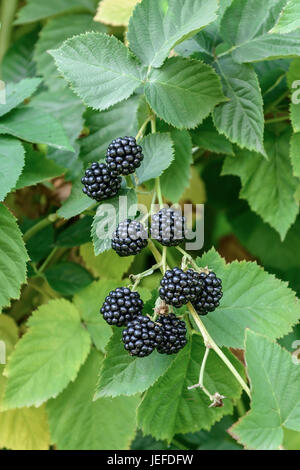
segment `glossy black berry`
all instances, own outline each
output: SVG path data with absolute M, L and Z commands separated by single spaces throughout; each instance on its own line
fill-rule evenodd
M 153 215 L 152 219 L 151 228 L 151 237 L 156 240 L 161 244 L 165 246 L 174 246 L 178 245 L 184 241 L 185 237 L 185 218 L 177 211 L 171 209 L 163 208 L 157 214 Z
M 205 315 L 215 310 L 219 305 L 221 299 L 223 295 L 222 288 L 222 281 L 218 278 L 214 272 L 209 272 L 208 274 L 204 272 L 200 274 L 203 284 L 203 288 L 201 293 L 193 303 L 195 310 L 201 315 Z
M 140 315 L 128 323 L 127 328 L 123 332 L 122 337 L 125 349 L 133 356 L 144 357 L 150 355 L 162 340 L 162 334 L 160 326 L 152 321 L 149 317 Z
M 147 246 L 148 240 L 148 234 L 145 228 L 141 223 L 128 219 L 125 221 L 120 223 L 117 228 L 113 235 L 111 245 L 112 247 L 117 253 L 121 257 L 134 255 L 139 254 L 141 250 Z
M 162 354 L 167 354 L 169 355 L 178 353 L 187 343 L 186 335 L 187 333 L 185 322 L 180 320 L 174 314 L 170 314 L 166 316 L 162 315 L 158 317 L 157 322 L 161 326 L 162 334 L 162 339 L 161 343 L 157 347 L 157 351 Z
M 108 148 L 106 156 L 106 161 L 109 168 L 112 171 L 117 175 L 128 175 L 134 173 L 137 168 L 140 167 L 142 161 L 144 157 L 143 155 L 141 146 L 137 145 L 136 139 L 133 137 L 127 137 L 119 138 L 112 141 Z
M 175 268 L 171 270 L 167 270 L 161 282 L 161 286 L 159 292 L 161 299 L 167 303 L 179 308 L 190 301 L 194 301 L 200 296 L 202 288 L 202 281 L 199 273 L 191 269 L 184 271 L 179 268 Z
M 108 198 L 113 197 L 117 194 L 120 188 L 121 184 L 121 177 L 112 175 L 112 174 L 107 165 L 103 163 L 99 163 L 95 162 L 86 171 L 84 176 L 81 181 L 84 186 L 83 191 L 86 195 L 95 200 L 100 201 Z
M 110 292 L 106 298 L 102 307 L 100 311 L 108 324 L 118 326 L 125 326 L 128 322 L 132 320 L 136 317 L 141 314 L 144 304 L 138 292 L 132 292 L 129 288 L 125 287 L 120 287 L 115 290 Z

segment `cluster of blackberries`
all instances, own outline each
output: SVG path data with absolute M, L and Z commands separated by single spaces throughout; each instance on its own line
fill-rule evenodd
M 178 268 L 166 271 L 166 272 L 161 281 L 159 293 L 162 300 L 169 304 L 179 308 L 191 301 L 198 314 L 205 315 L 215 310 L 219 305 L 223 294 L 222 291 L 222 283 L 221 279 L 217 278 L 215 273 L 211 271 L 203 272 L 199 273 L 190 269 L 184 271 Z
M 174 314 L 164 315 L 160 315 L 155 323 L 149 317 L 142 314 L 144 304 L 138 293 L 132 291 L 126 287 L 120 287 L 115 290 L 110 292 L 106 298 L 100 311 L 108 324 L 118 326 L 127 326 L 123 331 L 122 338 L 125 348 L 132 356 L 145 357 L 151 354 L 155 349 L 162 354 L 173 354 L 178 352 L 187 344 L 186 335 L 187 331 L 184 322 L 179 320 Z
M 141 250 L 147 246 L 148 238 L 148 234 L 145 228 L 141 223 L 127 219 L 119 224 L 116 230 L 113 235 L 111 243 L 112 247 L 120 257 L 135 255 L 141 252 Z
M 106 163 L 92 163 L 91 167 L 87 169 L 84 176 L 81 181 L 84 186 L 83 191 L 85 194 L 98 202 L 105 199 L 116 196 L 121 186 L 121 175 L 128 175 L 135 172 L 135 171 L 141 164 L 144 157 L 142 152 L 142 148 L 137 144 L 134 137 L 125 137 L 113 140 L 111 144 L 109 145 L 106 156 Z

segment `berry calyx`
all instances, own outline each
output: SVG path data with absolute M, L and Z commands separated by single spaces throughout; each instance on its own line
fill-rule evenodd
M 185 237 L 185 218 L 177 211 L 171 209 L 163 208 L 157 213 L 152 217 L 151 230 L 151 237 L 156 240 L 161 244 L 165 246 L 176 246 L 180 244 L 184 241 Z
M 108 293 L 110 294 L 106 298 L 100 311 L 108 324 L 118 326 L 126 326 L 128 322 L 132 321 L 136 317 L 140 315 L 144 306 L 144 304 L 138 292 L 132 292 L 129 288 L 125 287 L 120 287 Z
M 206 315 L 210 312 L 212 312 L 220 305 L 220 301 L 223 295 L 222 288 L 222 283 L 221 279 L 217 278 L 216 274 L 212 271 L 208 272 L 208 273 L 204 272 L 200 273 L 200 275 L 203 285 L 202 291 L 195 301 L 192 302 L 194 307 L 198 314 L 202 315 Z
M 134 255 L 138 254 L 141 250 L 147 246 L 148 240 L 148 234 L 145 228 L 141 223 L 128 219 L 120 223 L 117 228 L 113 235 L 111 245 L 118 255 L 122 257 Z
M 108 198 L 113 197 L 117 194 L 121 186 L 121 177 L 113 175 L 106 164 L 94 162 L 91 167 L 87 169 L 84 176 L 81 181 L 84 186 L 83 191 L 86 195 L 95 200 L 99 202 L 100 201 Z
M 162 339 L 161 343 L 157 347 L 157 351 L 161 354 L 165 354 L 169 355 L 178 353 L 187 343 L 186 335 L 187 331 L 186 326 L 184 321 L 178 319 L 175 314 L 170 314 L 166 316 L 162 315 L 158 317 L 157 322 L 161 326 L 162 334 Z
M 134 173 L 137 168 L 140 167 L 142 161 L 144 157 L 141 146 L 137 145 L 136 139 L 133 137 L 126 137 L 128 136 L 118 138 L 112 141 L 107 150 L 106 157 L 106 161 L 109 168 L 115 175 L 128 175 Z
M 190 301 L 195 301 L 200 296 L 202 288 L 202 280 L 199 273 L 191 269 L 184 271 L 177 267 L 171 270 L 167 270 L 161 281 L 161 286 L 159 292 L 160 298 L 169 304 L 179 308 Z
M 122 337 L 125 349 L 133 356 L 144 357 L 150 355 L 162 340 L 162 336 L 161 327 L 155 323 L 147 316 L 140 315 L 128 323 L 127 328 L 123 332 Z

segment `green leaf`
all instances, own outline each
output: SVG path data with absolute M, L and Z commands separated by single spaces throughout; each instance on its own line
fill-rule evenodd
M 214 125 L 211 118 L 209 117 L 196 129 L 191 131 L 191 136 L 194 144 L 201 149 L 209 151 L 213 153 L 220 154 L 234 155 L 233 148 L 232 144 L 230 143 L 224 135 L 219 134 Z M 220 105 L 218 109 L 223 105 Z
M 34 143 L 45 144 L 58 149 L 74 151 L 69 141 L 61 124 L 53 117 L 51 115 L 40 110 L 26 106 L 12 111 L 1 119 L 0 126 L 0 134 L 9 134 L 29 142 Z
M 294 176 L 300 178 L 300 156 L 299 152 L 300 144 L 300 133 L 298 133 L 292 135 L 291 142 L 290 155 L 292 163 Z
M 174 158 L 174 153 L 173 144 L 170 133 L 157 133 L 153 134 L 150 134 L 143 138 L 140 145 L 142 146 L 144 157 L 140 167 L 137 169 L 136 173 L 140 184 L 151 179 L 161 176 L 164 171 L 170 166 Z
M 87 361 L 82 368 L 76 381 L 72 384 L 55 400 L 51 400 L 47 405 L 52 440 L 60 450 L 117 450 L 128 449 L 135 434 L 136 420 L 136 409 L 139 399 L 138 397 L 122 397 L 114 399 L 101 399 L 94 402 L 92 400 L 101 358 L 100 354 L 93 349 Z
M 121 279 L 128 270 L 133 262 L 134 258 L 133 256 L 126 257 L 122 257 L 118 256 L 114 250 L 109 250 L 104 252 L 97 256 L 95 256 L 94 249 L 92 243 L 88 243 L 80 247 L 80 254 L 85 264 L 90 271 L 97 277 L 101 277 L 101 279 Z
M 65 82 L 60 79 L 58 72 L 53 59 L 47 52 L 52 49 L 56 49 L 61 46 L 63 42 L 69 38 L 89 31 L 102 32 L 106 32 L 106 27 L 102 25 L 98 24 L 93 21 L 93 16 L 89 14 L 70 14 L 53 18 L 48 22 L 45 25 L 41 32 L 37 43 L 35 49 L 34 57 L 37 64 L 37 72 L 44 77 L 45 83 L 49 86 L 51 90 L 55 91 L 65 85 Z M 58 100 L 55 100 L 56 105 Z
M 6 98 L 6 104 L 0 104 L 0 117 L 6 114 L 13 109 L 24 102 L 25 99 L 30 97 L 37 89 L 41 82 L 41 78 L 30 78 L 22 80 L 18 83 L 8 83 L 5 88 Z
M 19 335 L 18 327 L 13 318 L 12 318 L 7 315 L 2 314 L 1 316 L 0 314 L 0 340 L 5 342 L 6 350 L 6 356 L 8 357 L 11 353 L 16 342 L 18 341 Z M 2 372 L 1 370 L 2 366 L 0 364 L 0 373 Z
M 138 423 L 145 434 L 150 434 L 157 439 L 165 439 L 170 442 L 175 434 L 193 432 L 203 429 L 208 429 L 224 415 L 232 413 L 233 406 L 231 400 L 240 397 L 240 386 L 229 370 L 212 350 L 209 356 L 204 378 L 205 385 L 212 395 L 217 392 L 227 397 L 222 408 L 209 408 L 210 400 L 201 389 L 188 390 L 188 387 L 198 383 L 200 366 L 205 352 L 205 348 L 199 336 L 193 335 L 186 347 L 176 356 L 168 370 L 147 392 L 138 410 Z M 241 366 L 231 353 L 227 353 L 234 364 L 241 371 Z
M 111 248 L 111 237 L 113 232 L 115 231 L 118 224 L 128 218 L 128 216 L 134 217 L 136 213 L 137 197 L 136 193 L 134 189 L 122 189 L 116 197 L 107 200 L 98 206 L 96 214 L 94 218 L 92 229 L 92 235 L 95 253 L 96 256 L 105 251 Z
M 296 200 L 295 195 L 298 185 L 297 179 L 293 176 L 291 163 L 289 157 L 289 148 L 290 130 L 277 137 L 273 134 L 266 134 L 265 143 L 269 160 L 264 159 L 260 155 L 246 151 L 239 151 L 236 158 L 227 157 L 224 164 L 222 174 L 225 175 L 233 174 L 240 177 L 242 182 L 242 189 L 240 193 L 240 197 L 247 200 L 252 210 L 256 212 L 278 232 L 283 240 L 292 224 L 295 222 L 299 210 L 299 206 Z
M 74 294 L 89 285 L 93 280 L 93 278 L 89 272 L 79 264 L 71 262 L 65 262 L 56 265 L 48 269 L 44 273 L 49 284 L 52 288 L 54 290 L 65 296 L 69 296 Z
M 127 26 L 134 7 L 139 0 L 103 0 L 99 3 L 99 7 L 95 17 L 95 21 L 115 26 Z
M 113 105 L 130 97 L 133 93 L 141 84 L 141 78 L 137 61 L 129 52 L 125 45 L 119 41 L 113 36 L 109 36 L 104 34 L 91 32 L 68 39 L 59 49 L 50 51 L 51 54 L 54 58 L 58 68 L 65 78 L 71 85 L 75 92 L 90 107 L 103 110 L 108 108 Z
M 33 59 L 33 51 L 34 45 L 38 37 L 38 32 L 36 29 L 29 33 L 21 36 L 18 40 L 14 41 L 12 45 L 8 50 L 3 58 L 1 69 L 2 77 L 5 82 L 19 82 L 20 80 L 36 76 L 36 65 Z
M 21 142 L 13 138 L 9 137 L 0 136 L 0 201 L 3 201 L 8 193 L 14 188 L 22 171 L 24 164 L 24 156 L 25 152 Z
M 248 372 L 251 382 L 252 396 L 251 411 L 231 428 L 231 432 L 238 440 L 249 448 L 259 450 L 277 450 L 283 441 L 283 426 L 291 430 L 300 431 L 300 398 L 299 394 L 300 380 L 300 368 L 293 363 L 291 355 L 279 346 L 266 338 L 248 330 L 246 337 L 246 359 Z
M 143 392 L 155 383 L 167 370 L 172 363 L 173 357 L 161 355 L 155 351 L 151 356 L 144 358 L 131 357 L 125 349 L 122 340 L 122 331 L 116 329 L 107 347 L 107 352 L 100 373 L 100 377 L 95 395 L 95 399 L 102 397 L 115 397 L 121 395 L 126 395 L 128 396 Z
M 291 32 L 296 29 L 300 28 L 300 4 L 299 0 L 289 0 L 287 4 L 284 8 L 280 15 L 279 19 L 277 23 L 271 32 L 274 33 L 278 33 L 283 34 Z
M 199 61 L 179 57 L 175 57 L 166 61 L 162 68 L 152 70 L 146 83 L 145 92 L 147 100 L 158 116 L 168 123 L 178 128 L 192 128 L 203 121 L 210 113 L 217 104 L 225 100 L 222 92 L 219 78 L 211 67 Z
M 29 330 L 17 344 L 6 368 L 6 373 L 8 380 L 3 403 L 4 410 L 34 405 L 39 406 L 50 398 L 55 397 L 72 381 L 76 378 L 79 368 L 86 358 L 90 348 L 90 336 L 82 326 L 77 309 L 70 303 L 62 299 L 50 301 L 47 305 L 43 305 L 28 319 Z
M 279 338 L 289 333 L 300 317 L 300 304 L 293 291 L 288 288 L 286 283 L 280 281 L 266 272 L 254 262 L 234 262 L 227 265 L 213 248 L 196 261 L 199 266 L 206 267 L 215 271 L 218 277 L 222 278 L 223 288 L 223 296 L 219 308 L 211 315 L 201 319 L 218 345 L 243 349 L 245 329 L 249 328 L 258 333 L 266 335 L 271 339 Z
M 173 142 L 175 153 L 174 159 L 170 166 L 165 170 L 160 179 L 162 192 L 166 199 L 170 200 L 173 203 L 179 202 L 185 190 L 189 186 L 190 180 L 190 168 L 193 159 L 192 152 L 192 142 L 189 133 L 185 130 L 171 129 L 171 137 Z
M 0 204 L 0 310 L 10 305 L 10 299 L 18 299 L 20 295 L 20 287 L 26 280 L 26 263 L 28 260 L 28 255 L 25 248 L 21 233 L 18 226 L 15 218 L 3 204 Z
M 293 32 L 285 35 L 277 34 L 272 34 L 272 29 L 275 25 L 282 9 L 286 5 L 286 0 L 267 0 L 263 2 L 259 0 L 234 0 L 232 4 L 226 11 L 221 23 L 221 33 L 222 37 L 228 44 L 233 46 L 233 56 L 234 60 L 241 63 L 246 62 L 251 62 L 288 56 L 295 56 L 299 55 L 300 47 L 300 37 L 299 32 Z
M 50 160 L 49 160 L 40 152 L 34 151 L 30 145 L 25 145 L 26 150 L 25 159 L 25 165 L 22 173 L 18 180 L 16 185 L 16 189 L 20 189 L 29 186 L 35 185 L 42 182 L 59 176 L 63 173 L 63 169 Z
M 93 219 L 91 216 L 85 216 L 74 223 L 73 223 L 61 232 L 57 237 L 55 241 L 55 245 L 57 246 L 69 248 L 76 247 L 86 244 L 91 241 L 91 236 L 90 232 Z
M 43 19 L 47 18 L 51 16 L 56 15 L 78 9 L 80 10 L 83 9 L 94 13 L 95 5 L 95 0 L 51 0 L 51 2 L 40 2 L 40 0 L 28 0 L 26 5 L 21 9 L 19 11 L 17 21 L 16 19 L 15 24 L 22 24 L 34 22 Z
M 241 65 L 234 63 L 231 57 L 225 57 L 218 60 L 217 65 L 217 69 L 221 77 L 225 94 L 229 101 L 218 106 L 214 111 L 213 116 L 216 127 L 220 134 L 224 134 L 230 141 L 237 144 L 242 148 L 246 148 L 265 155 L 263 140 L 264 132 L 264 121 L 263 102 L 257 75 L 251 65 Z
M 137 133 L 136 122 L 136 116 L 138 104 L 138 99 L 135 95 L 129 98 L 129 99 L 118 104 L 105 111 L 100 112 L 88 109 L 85 115 L 85 122 L 90 132 L 88 136 L 81 140 L 81 158 L 87 166 L 91 162 L 104 158 L 108 147 L 112 140 L 116 138 L 116 136 L 135 135 Z
M 96 203 L 82 192 L 83 187 L 81 181 L 78 181 L 73 184 L 71 194 L 68 199 L 64 202 L 62 206 L 56 213 L 61 217 L 67 219 L 69 219 L 83 212 L 88 209 Z
M 216 13 L 218 6 L 217 0 L 211 0 L 208 2 L 204 0 L 169 0 L 167 3 L 162 0 L 155 2 L 151 0 L 144 0 L 135 7 L 134 11 L 129 23 L 128 38 L 131 50 L 139 57 L 143 64 L 155 67 L 160 67 L 168 56 L 173 47 L 196 33 L 217 18 Z

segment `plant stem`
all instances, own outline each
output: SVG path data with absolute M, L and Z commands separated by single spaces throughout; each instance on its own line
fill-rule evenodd
M 149 275 L 150 275 L 156 270 L 162 267 L 162 262 L 161 262 L 152 266 L 152 267 L 145 271 L 137 275 L 135 275 L 129 276 L 133 279 L 134 283 L 132 289 L 134 291 L 142 279 L 143 278 Z
M 52 214 L 47 217 L 43 219 L 36 224 L 32 227 L 25 233 L 23 238 L 25 242 L 26 242 L 40 231 L 49 225 L 50 225 L 56 221 L 59 217 L 55 214 Z
M 163 274 L 165 274 L 166 270 L 166 261 L 167 251 L 167 247 L 165 246 L 163 247 L 162 260 Z
M 286 121 L 291 119 L 290 118 L 288 115 L 284 115 L 286 116 L 282 116 L 275 118 L 269 119 L 265 121 L 265 124 L 269 124 L 274 123 Z
M 130 175 L 129 175 L 127 176 L 126 177 L 126 182 L 128 186 L 128 187 L 133 188 L 134 188 L 134 183 L 133 185 L 132 179 Z
M 190 390 L 197 388 L 201 388 L 201 389 L 209 398 L 212 403 L 214 400 L 214 398 L 212 394 L 208 391 L 204 385 L 204 374 L 207 361 L 210 349 L 209 347 L 206 347 L 205 353 L 203 358 L 200 370 L 199 380 L 198 384 L 193 385 L 187 388 Z
M 10 44 L 12 30 L 13 26 L 13 22 L 18 4 L 18 0 L 2 0 L 1 5 L 1 15 L 0 19 L 1 23 L 0 38 L 0 63 L 2 59 Z
M 136 138 L 136 142 L 137 141 L 141 138 L 143 137 L 144 132 L 146 128 L 146 127 L 151 120 L 152 116 L 148 116 L 144 123 L 142 125 L 137 134 L 135 138 Z
M 189 302 L 188 308 L 197 326 L 203 337 L 205 344 L 215 351 L 218 356 L 219 356 L 235 377 L 249 397 L 251 398 L 251 394 L 250 390 L 248 386 L 235 368 L 226 356 L 222 351 L 217 345 L 211 337 L 199 317 L 193 306 Z
M 38 270 L 38 274 L 41 275 L 45 270 L 51 262 L 52 260 L 56 254 L 59 248 L 57 247 L 55 247 L 51 252 L 42 265 Z
M 161 188 L 160 183 L 160 179 L 158 176 L 155 180 L 155 189 L 160 207 L 161 208 L 165 207 L 164 206 Z M 152 134 L 156 133 L 156 118 L 155 116 L 151 116 L 151 130 Z
M 175 246 L 176 250 L 180 252 L 184 257 L 186 257 L 195 268 L 195 269 L 199 271 L 201 268 L 197 265 L 195 261 L 192 257 L 192 256 L 188 254 L 185 250 L 178 246 Z
M 158 264 L 160 265 L 160 269 L 163 274 L 164 274 L 163 270 L 162 261 L 162 256 L 161 254 L 155 246 L 153 242 L 149 238 L 148 245 L 148 246 L 154 257 L 157 263 Z

